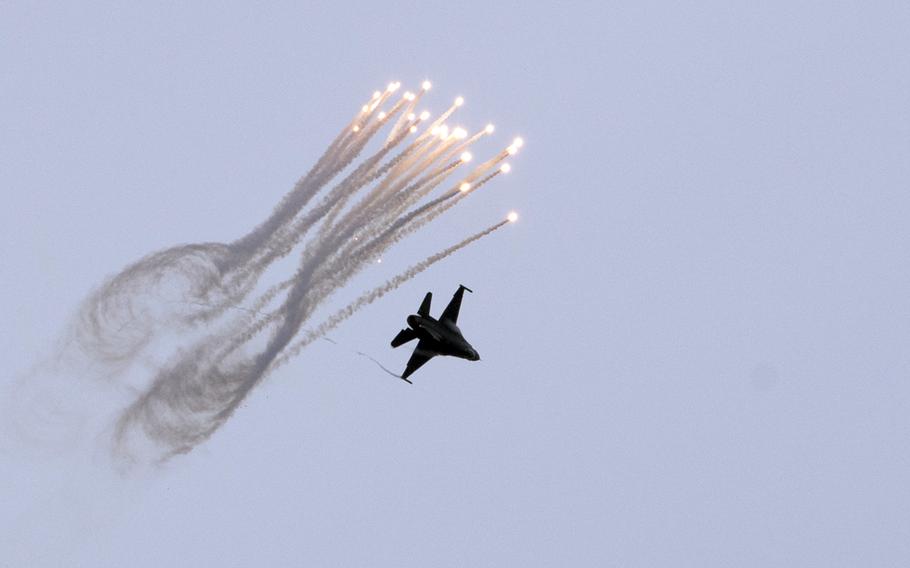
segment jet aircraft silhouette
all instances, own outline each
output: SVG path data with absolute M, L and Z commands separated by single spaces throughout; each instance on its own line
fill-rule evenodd
M 438 320 L 430 315 L 432 292 L 427 293 L 416 314 L 406 317 L 409 328 L 401 330 L 391 342 L 391 346 L 395 348 L 415 339 L 420 339 L 400 378 L 410 383 L 409 376 L 433 357 L 439 355 L 453 356 L 473 361 L 480 360 L 478 353 L 465 339 L 456 324 L 464 291 L 473 291 L 461 284 Z

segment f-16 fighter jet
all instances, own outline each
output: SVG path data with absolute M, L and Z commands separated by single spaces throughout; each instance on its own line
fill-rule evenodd
M 441 355 L 453 356 L 473 361 L 481 359 L 476 350 L 466 341 L 456 323 L 458 317 L 464 291 L 473 292 L 461 284 L 438 320 L 430 316 L 432 293 L 427 293 L 416 314 L 408 316 L 407 321 L 409 328 L 401 330 L 391 342 L 391 347 L 396 348 L 414 339 L 420 339 L 411 357 L 401 378 L 410 383 L 409 376 L 434 356 Z

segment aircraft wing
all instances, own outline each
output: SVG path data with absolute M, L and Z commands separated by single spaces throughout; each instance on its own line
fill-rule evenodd
M 404 372 L 401 376 L 401 378 L 407 380 L 408 375 L 409 376 L 437 354 L 428 348 L 425 340 L 418 341 L 418 343 L 414 351 L 407 364 Z
M 456 324 L 460 309 L 464 290 L 471 291 L 471 290 L 461 284 L 442 314 L 439 321 L 448 321 L 449 323 Z

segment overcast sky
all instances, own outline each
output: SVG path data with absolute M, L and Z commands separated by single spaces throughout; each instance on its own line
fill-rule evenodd
M 81 299 L 105 278 L 147 252 L 182 242 L 226 241 L 241 235 L 265 217 L 373 90 L 397 79 L 412 90 L 426 77 L 435 83 L 426 107 L 440 113 L 457 94 L 467 98 L 460 120 L 473 129 L 493 120 L 502 144 L 518 133 L 527 141 L 511 172 L 402 245 L 328 304 L 337 309 L 372 284 L 518 209 L 522 219 L 438 265 L 358 314 L 331 335 L 338 345 L 320 341 L 269 378 L 211 441 L 165 466 L 121 477 L 105 464 L 103 436 L 81 431 L 50 441 L 8 428 L 0 432 L 0 566 L 905 566 L 910 564 L 910 266 L 910 6 L 895 2 L 510 3 L 376 4 L 183 6 L 20 2 L 0 6 L 0 300 L 3 397 L 12 397 L 28 370 L 48 353 Z M 433 359 L 406 385 L 353 352 L 362 350 L 400 371 L 409 353 L 387 346 L 427 291 L 434 291 L 436 314 L 460 282 L 470 287 L 458 323 L 484 360 Z M 83 403 L 94 395 L 81 388 L 69 395 Z

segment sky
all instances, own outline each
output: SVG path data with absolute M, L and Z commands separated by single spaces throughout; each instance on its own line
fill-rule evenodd
M 264 219 L 372 91 L 398 79 L 406 89 L 433 80 L 426 106 L 440 113 L 457 94 L 466 97 L 460 120 L 474 128 L 493 120 L 502 143 L 519 134 L 527 142 L 512 171 L 395 249 L 328 302 L 338 309 L 366 288 L 517 209 L 520 220 L 436 265 L 348 321 L 271 376 L 206 444 L 161 466 L 122 474 L 106 460 L 104 433 L 85 426 L 109 421 L 95 389 L 64 379 L 49 383 L 64 404 L 40 420 L 74 426 L 59 436 L 0 429 L 0 566 L 553 566 L 906 566 L 910 561 L 910 461 L 905 450 L 910 428 L 910 230 L 910 73 L 910 6 L 895 2 L 467 3 L 209 5 L 11 2 L 0 6 L 0 246 L 2 390 L 7 409 L 50 353 L 82 300 L 106 278 L 148 252 L 185 242 L 228 241 Z M 390 377 L 357 350 L 399 371 L 410 353 L 388 345 L 428 290 L 434 293 L 435 314 L 461 282 L 469 287 L 458 323 L 483 360 L 434 359 L 414 375 L 414 386 Z M 89 419 L 69 422 L 69 402 Z

